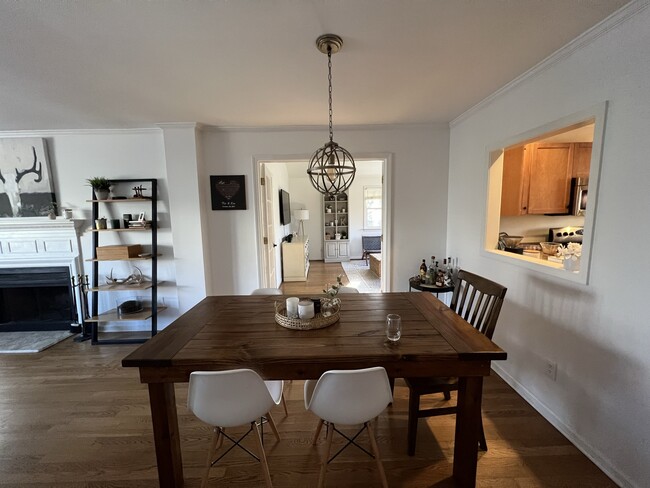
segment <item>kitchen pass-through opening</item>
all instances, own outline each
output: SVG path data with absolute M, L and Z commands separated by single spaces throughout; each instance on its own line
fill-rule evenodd
M 490 160 L 484 250 L 488 255 L 573 281 L 587 283 L 590 260 L 591 238 L 596 202 L 606 103 L 585 111 L 572 115 L 512 138 L 490 152 Z

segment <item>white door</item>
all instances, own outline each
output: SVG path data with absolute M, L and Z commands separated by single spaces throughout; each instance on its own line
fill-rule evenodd
M 275 228 L 273 206 L 273 188 L 271 176 L 265 172 L 265 168 L 262 164 L 262 190 L 264 197 L 263 222 L 264 235 L 262 241 L 265 250 L 263 286 L 274 288 L 278 286 L 276 267 L 276 248 L 274 230 Z

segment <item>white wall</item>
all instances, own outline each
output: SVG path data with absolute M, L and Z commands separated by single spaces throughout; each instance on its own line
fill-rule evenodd
M 461 257 L 462 266 L 501 282 L 509 289 L 494 340 L 508 352 L 508 360 L 496 365 L 503 377 L 623 486 L 646 486 L 650 476 L 650 423 L 647 418 L 650 411 L 650 330 L 647 325 L 648 277 L 650 273 L 650 256 L 645 249 L 650 237 L 648 221 L 650 170 L 647 159 L 650 152 L 650 9 L 645 10 L 604 32 L 594 40 L 571 52 L 484 105 L 467 114 L 452 125 L 450 141 L 449 208 L 448 246 Z M 486 197 L 488 160 L 487 149 L 512 136 L 608 100 L 610 104 L 605 133 L 598 206 L 595 222 L 590 285 L 574 284 L 495 260 L 480 253 Z M 557 362 L 557 381 L 552 381 L 543 373 L 545 359 Z M 633 225 L 633 236 L 621 232 L 622 226 Z
M 393 216 L 393 271 L 392 290 L 408 290 L 408 277 L 417 271 L 418 263 L 417 256 L 429 256 L 434 250 L 444 254 L 447 220 L 448 128 L 430 125 L 349 129 L 335 129 L 336 141 L 358 158 L 383 153 L 393 153 Z M 326 141 L 326 130 L 317 130 L 253 131 L 204 131 L 202 135 L 203 150 L 206 163 L 205 179 L 211 174 L 247 174 L 247 186 L 252 185 L 253 159 L 308 159 L 312 152 Z M 213 279 L 216 294 L 247 293 L 259 286 L 257 237 L 255 231 L 255 200 L 251 191 L 247 191 L 248 210 L 240 212 L 214 212 L 208 217 Z

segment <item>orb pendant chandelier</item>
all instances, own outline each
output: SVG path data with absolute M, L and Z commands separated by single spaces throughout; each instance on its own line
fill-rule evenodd
M 335 195 L 343 192 L 349 188 L 355 177 L 356 169 L 353 157 L 347 150 L 337 144 L 333 139 L 332 117 L 333 113 L 332 106 L 332 69 L 331 56 L 341 49 L 343 42 L 339 36 L 332 34 L 321 35 L 315 42 L 320 52 L 328 55 L 329 108 L 329 141 L 322 147 L 316 150 L 311 158 L 307 172 L 313 185 L 320 193 L 328 195 Z

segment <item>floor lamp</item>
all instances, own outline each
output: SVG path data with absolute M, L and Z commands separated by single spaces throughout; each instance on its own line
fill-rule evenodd
M 303 241 L 305 236 L 304 229 L 304 222 L 305 220 L 309 220 L 309 210 L 305 209 L 297 209 L 294 214 L 295 218 L 299 220 L 300 221 L 299 226 L 299 236 Z

